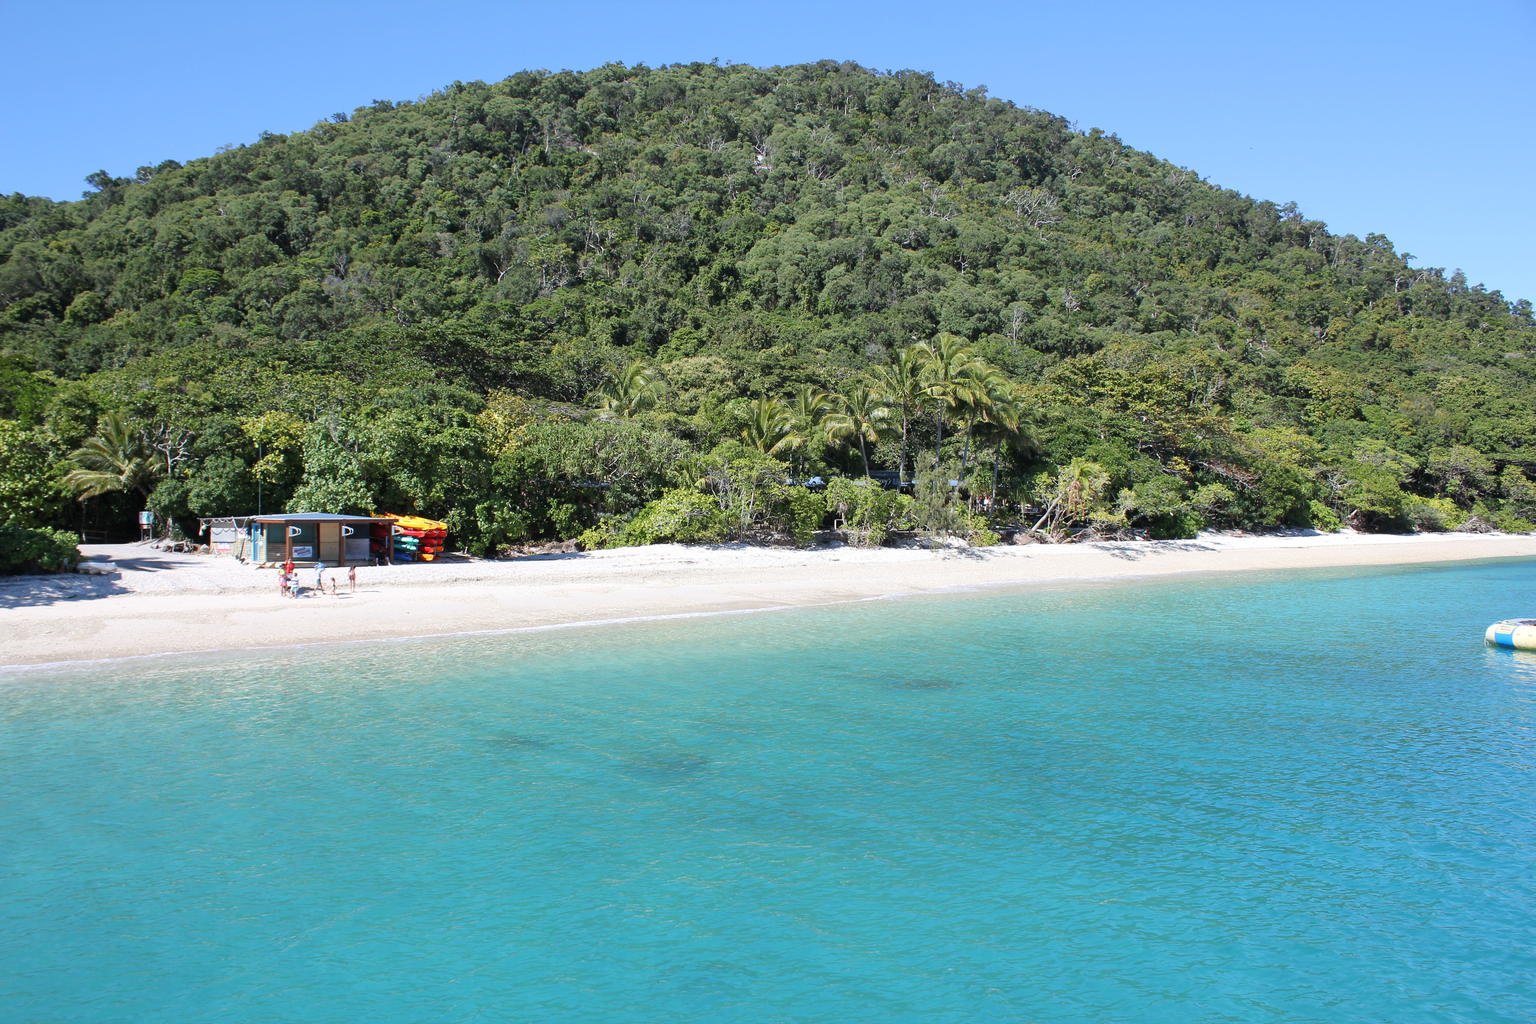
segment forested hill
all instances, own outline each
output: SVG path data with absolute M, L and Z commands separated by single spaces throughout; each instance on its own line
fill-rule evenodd
M 922 74 L 826 63 L 771 69 L 707 64 L 520 73 L 496 84 L 458 83 L 415 103 L 382 102 L 192 162 L 143 168 L 131 179 L 92 174 L 90 195 L 71 204 L 13 195 L 0 205 L 0 516 L 73 525 L 87 440 L 147 456 L 133 479 L 90 500 L 92 515 L 126 513 L 144 497 L 168 515 L 248 513 L 257 507 L 385 508 L 444 516 L 473 548 L 621 523 L 659 495 L 691 487 L 728 505 L 708 467 L 752 449 L 798 472 L 861 475 L 865 468 L 967 475 L 969 489 L 1041 504 L 1068 474 L 1089 497 L 1062 505 L 1064 520 L 1188 532 L 1193 526 L 1325 522 L 1338 515 L 1385 528 L 1452 526 L 1470 514 L 1516 526 L 1536 512 L 1528 477 L 1536 472 L 1536 329 L 1530 307 L 1436 270 L 1411 269 L 1385 236 L 1338 236 L 1293 208 L 1241 196 L 1101 133 Z

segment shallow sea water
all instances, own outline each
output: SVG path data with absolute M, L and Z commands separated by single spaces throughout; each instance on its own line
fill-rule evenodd
M 0 1019 L 13 1022 L 903 1021 L 920 1022 L 1520 1022 L 1536 1021 L 1536 657 L 1483 647 L 1488 622 L 1536 612 L 1536 562 L 968 593 L 782 612 L 454 639 L 155 660 L 0 675 Z

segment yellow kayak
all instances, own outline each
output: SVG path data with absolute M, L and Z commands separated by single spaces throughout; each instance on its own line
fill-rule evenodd
M 447 528 L 445 523 L 415 516 L 404 516 L 385 513 L 385 516 L 394 520 L 397 526 L 407 529 L 427 531 L 446 530 Z

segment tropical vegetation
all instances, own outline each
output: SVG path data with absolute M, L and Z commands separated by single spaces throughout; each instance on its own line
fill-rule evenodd
M 1202 527 L 1355 526 L 1367 529 L 1531 528 L 1536 503 L 1536 326 L 1531 307 L 1440 270 L 1417 268 L 1382 235 L 1336 235 L 1294 207 L 1242 196 L 1102 133 L 929 76 L 827 62 L 775 69 L 707 64 L 520 73 L 495 84 L 457 82 L 414 103 L 379 102 L 183 164 L 170 160 L 122 178 L 98 171 L 80 201 L 0 198 L 0 521 L 18 528 L 124 531 L 144 505 L 190 530 L 192 516 L 302 510 L 419 512 L 447 521 L 461 545 L 480 554 L 532 539 L 582 537 L 590 544 L 764 537 L 799 540 L 834 519 L 872 543 L 902 528 L 991 538 L 998 528 L 1185 536 Z

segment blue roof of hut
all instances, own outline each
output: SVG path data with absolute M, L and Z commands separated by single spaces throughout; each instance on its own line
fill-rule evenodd
M 383 517 L 376 516 L 309 512 L 305 513 L 287 513 L 252 517 L 251 522 L 270 523 L 337 522 L 377 522 L 390 521 Z

